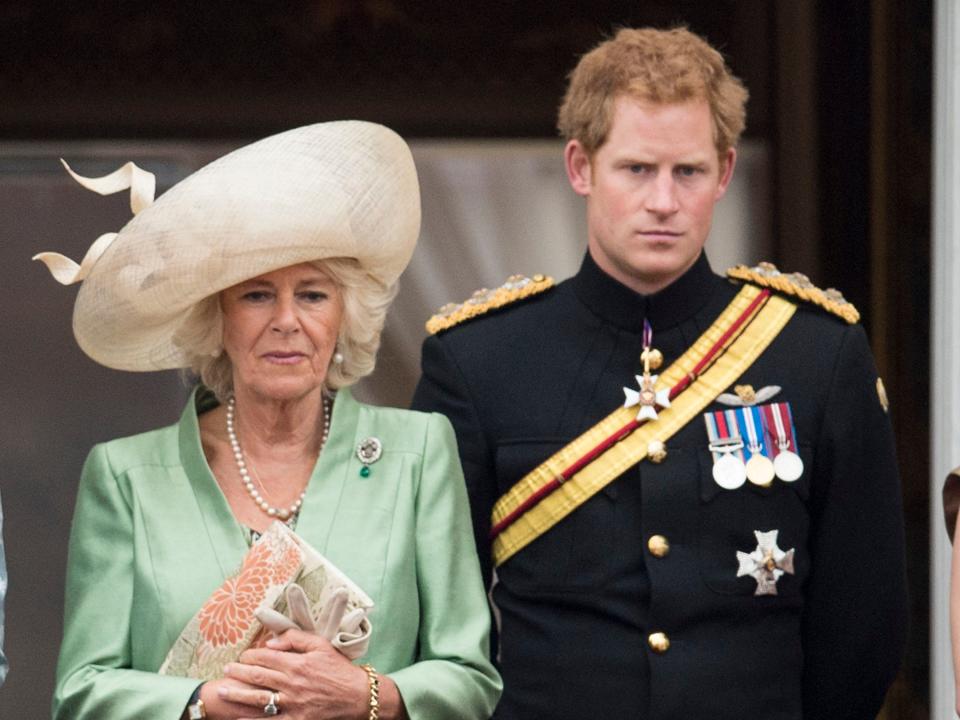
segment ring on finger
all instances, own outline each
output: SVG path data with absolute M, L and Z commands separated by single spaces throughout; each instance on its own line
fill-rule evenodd
M 279 700 L 279 692 L 271 692 L 269 702 L 264 706 L 263 710 L 264 716 L 275 716 L 280 713 Z

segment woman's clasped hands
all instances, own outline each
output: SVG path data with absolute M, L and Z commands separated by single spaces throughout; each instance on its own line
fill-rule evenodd
M 366 653 L 371 626 L 363 608 L 347 609 L 348 595 L 345 589 L 334 590 L 315 619 L 307 595 L 299 585 L 293 584 L 284 591 L 290 617 L 264 606 L 256 611 L 257 618 L 276 635 L 265 646 L 244 651 L 236 662 L 226 665 L 224 679 L 205 684 L 201 692 L 209 717 L 243 720 L 279 714 L 291 718 L 369 718 L 371 696 L 368 672 L 350 661 Z M 377 700 L 384 718 L 395 717 L 401 706 L 395 685 L 382 679 L 383 698 Z
M 316 718 L 344 719 L 367 718 L 369 714 L 369 693 L 367 672 L 362 668 L 354 665 L 323 637 L 297 629 L 291 629 L 268 641 L 266 647 L 248 650 L 241 654 L 239 661 L 226 666 L 224 679 L 205 684 L 202 692 L 209 717 L 243 720 L 263 717 L 270 711 L 266 710 L 272 703 L 283 717 L 306 720 Z

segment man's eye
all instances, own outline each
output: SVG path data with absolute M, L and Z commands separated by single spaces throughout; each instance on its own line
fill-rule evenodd
M 682 166 L 677 169 L 678 174 L 684 177 L 691 177 L 699 173 L 699 168 L 691 166 Z

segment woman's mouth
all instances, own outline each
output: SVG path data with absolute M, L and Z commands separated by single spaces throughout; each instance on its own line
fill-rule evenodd
M 265 353 L 262 357 L 269 362 L 282 365 L 291 365 L 300 362 L 305 356 L 303 353 L 297 352 L 274 351 L 274 352 Z

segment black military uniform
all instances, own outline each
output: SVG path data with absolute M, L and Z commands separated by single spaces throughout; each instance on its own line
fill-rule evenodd
M 907 618 L 901 500 L 890 422 L 878 396 L 878 379 L 863 330 L 800 300 L 798 312 L 738 382 L 783 388 L 772 401 L 790 403 L 805 471 L 797 482 L 723 490 L 714 480 L 705 424 L 698 415 L 667 442 L 667 457 L 660 463 L 640 462 L 499 567 L 493 596 L 501 616 L 498 658 L 506 689 L 495 717 L 505 720 L 550 718 L 727 719 L 874 718 L 899 665 Z M 704 256 L 676 282 L 655 295 L 640 296 L 602 272 L 587 253 L 579 273 L 553 289 L 429 337 L 423 347 L 423 373 L 412 406 L 448 415 L 455 428 L 471 500 L 479 555 L 488 576 L 491 566 L 489 535 L 491 507 L 521 477 L 624 402 L 623 388 L 639 373 L 643 320 L 653 325 L 653 346 L 664 354 L 666 368 L 688 348 L 728 305 L 739 285 L 712 273 Z M 756 580 L 737 576 L 739 552 L 757 548 L 756 531 L 778 530 L 778 547 L 795 551 L 794 572 L 778 579 L 775 595 L 755 596 Z

